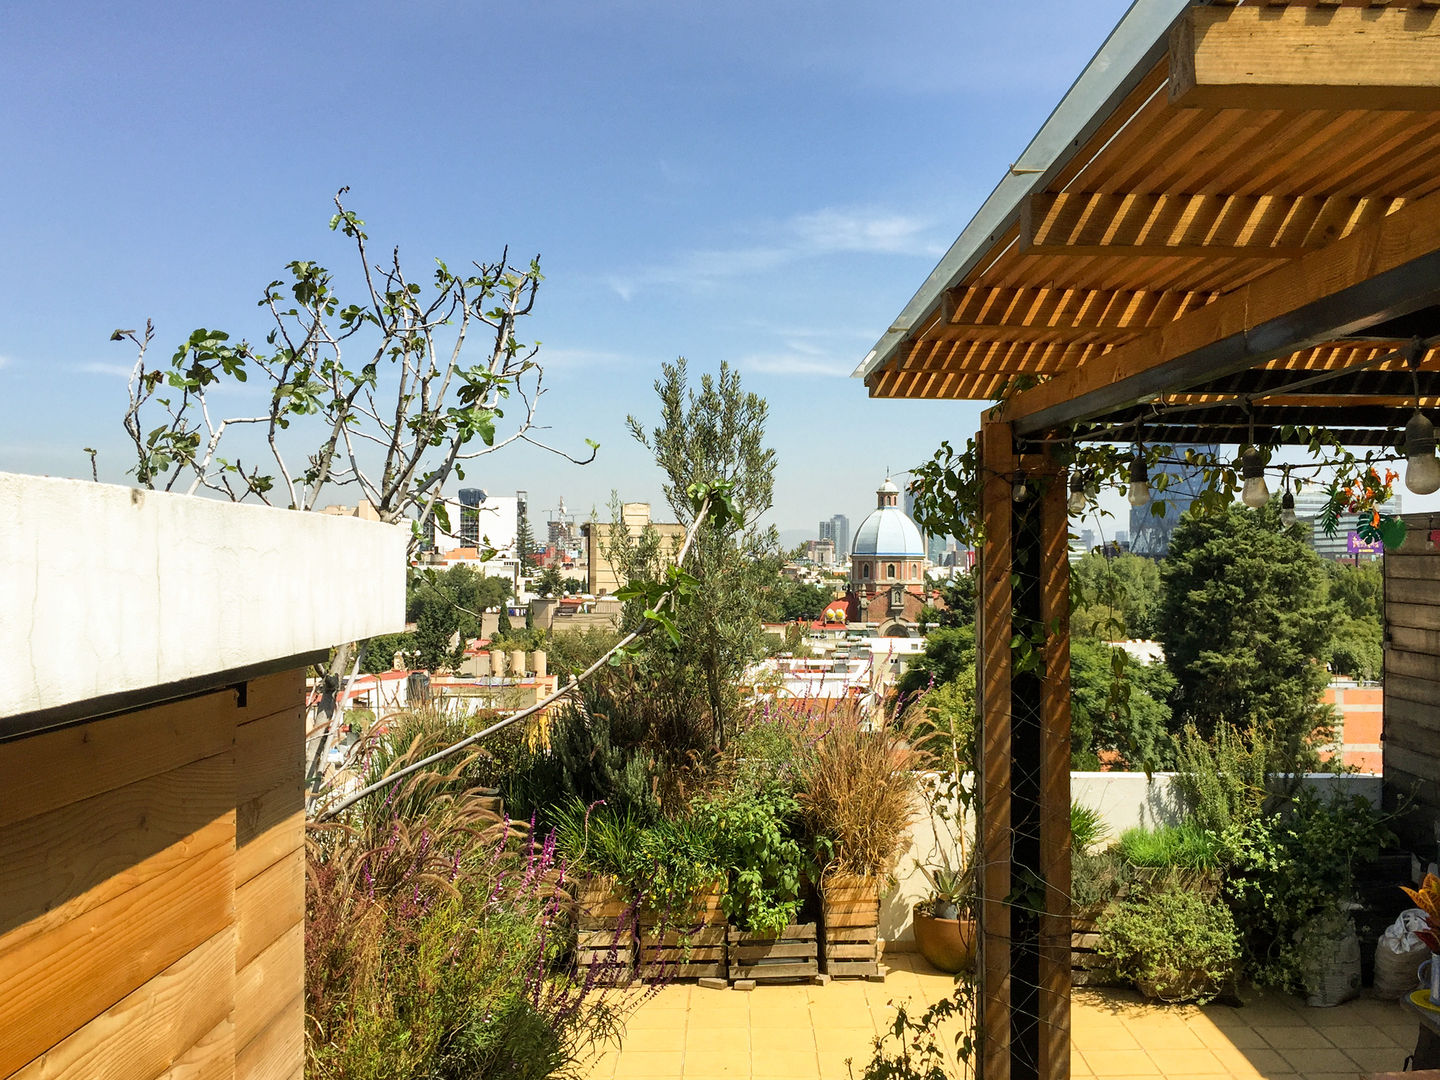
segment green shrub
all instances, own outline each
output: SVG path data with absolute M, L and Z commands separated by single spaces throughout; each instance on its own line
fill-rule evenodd
M 1162 826 L 1152 829 L 1138 827 L 1127 830 L 1119 838 L 1119 852 L 1131 866 L 1155 869 L 1217 869 L 1221 861 L 1221 845 L 1214 835 L 1206 832 L 1193 823 L 1189 822 L 1176 826 Z
M 1234 919 L 1225 904 L 1190 890 L 1171 887 L 1142 898 L 1122 902 L 1109 909 L 1100 919 L 1098 952 L 1119 976 L 1133 980 L 1147 993 L 1168 1001 L 1209 1000 L 1232 979 L 1241 953 Z
M 1275 765 L 1276 751 L 1262 730 L 1243 733 L 1232 725 L 1218 725 L 1212 740 L 1204 739 L 1193 725 L 1187 725 L 1181 737 L 1176 783 L 1193 819 L 1200 828 L 1214 833 L 1258 819 L 1265 810 L 1270 790 L 1269 772 Z
M 716 884 L 723 877 L 711 821 L 695 814 L 643 824 L 632 810 L 615 811 L 604 805 L 588 806 L 574 799 L 551 812 L 555 823 L 555 848 L 572 874 L 614 877 L 627 898 L 648 909 L 679 915 L 687 910 L 697 893 Z
M 1095 918 L 1119 893 L 1127 880 L 1125 861 L 1114 847 L 1091 853 L 1075 848 L 1072 852 L 1071 898 L 1077 917 L 1087 919 Z
M 1227 863 L 1224 890 L 1239 923 L 1244 928 L 1247 974 L 1258 983 L 1295 992 L 1303 988 L 1305 957 L 1297 942 L 1317 918 L 1327 917 L 1353 897 L 1355 864 L 1375 859 L 1382 847 L 1395 841 L 1386 816 L 1360 796 L 1323 798 L 1303 788 L 1276 815 L 1225 829 L 1220 835 Z
M 696 817 L 709 826 L 726 885 L 721 904 L 729 920 L 743 931 L 776 933 L 794 921 L 801 907 L 800 892 L 805 863 L 800 837 L 800 807 L 794 795 L 779 784 L 770 784 L 753 791 L 722 792 L 696 802 Z

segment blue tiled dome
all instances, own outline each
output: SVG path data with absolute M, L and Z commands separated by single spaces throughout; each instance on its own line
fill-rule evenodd
M 883 507 L 875 510 L 863 521 L 857 530 L 852 547 L 852 556 L 905 557 L 925 557 L 925 547 L 920 531 L 912 520 L 899 507 Z

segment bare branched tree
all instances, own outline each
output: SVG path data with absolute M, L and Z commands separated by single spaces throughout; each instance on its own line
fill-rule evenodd
M 141 487 L 194 494 L 205 490 L 236 501 L 250 499 L 310 512 L 341 488 L 352 488 L 382 522 L 412 522 L 412 556 L 431 520 L 449 529 L 441 488 L 472 463 L 514 442 L 529 442 L 583 465 L 594 459 L 595 442 L 581 458 L 543 442 L 535 417 L 545 388 L 538 344 L 526 345 L 517 338 L 517 323 L 532 313 L 542 277 L 537 257 L 524 266 L 511 265 L 507 248 L 494 263 L 472 263 L 473 273 L 455 274 L 439 259 L 428 286 L 406 275 L 396 247 L 387 260 L 372 264 L 363 223 L 343 202 L 340 190 L 329 226 L 351 240 L 364 285 L 357 303 L 342 304 L 329 269 L 308 260 L 288 263 L 289 279 L 269 282 L 259 303 L 273 324 L 260 347 L 221 331 L 197 328 L 165 364 L 147 358 L 155 329 L 114 331 L 112 340 L 127 340 L 137 348 L 123 424 L 137 456 L 133 474 Z M 327 717 L 328 743 L 339 720 L 333 696 L 356 648 L 341 647 L 327 675 L 322 713 Z

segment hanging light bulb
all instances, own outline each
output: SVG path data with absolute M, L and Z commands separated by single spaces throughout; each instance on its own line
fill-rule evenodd
M 1255 509 L 1263 508 L 1270 500 L 1270 493 L 1264 477 L 1265 464 L 1263 454 L 1257 449 L 1250 447 L 1242 454 L 1241 461 L 1242 476 L 1244 481 L 1241 499 L 1246 506 Z
M 1281 503 L 1280 520 L 1283 527 L 1288 528 L 1295 524 L 1297 517 L 1295 509 L 1295 502 L 1294 495 L 1291 489 L 1290 470 L 1287 465 L 1284 475 L 1284 489 Z
M 1440 461 L 1436 455 L 1436 435 L 1434 425 L 1418 408 L 1405 426 L 1404 449 L 1407 460 L 1405 479 L 1406 487 L 1413 493 L 1422 495 L 1432 493 L 1440 488 Z
M 1067 508 L 1070 514 L 1075 515 L 1083 514 L 1086 508 L 1087 502 L 1086 486 L 1084 477 L 1076 470 L 1071 475 L 1069 483 L 1070 494 L 1067 504 Z
M 1028 492 L 1026 481 L 1026 474 L 1022 471 L 1016 472 L 1012 490 L 1012 500 L 1017 503 L 1022 502 L 1026 499 Z
M 1151 501 L 1151 495 L 1148 480 L 1148 466 L 1145 460 L 1142 448 L 1137 448 L 1130 464 L 1129 475 L 1128 500 L 1132 507 L 1142 507 Z
M 1295 501 L 1293 493 L 1287 489 L 1283 494 L 1281 505 L 1280 518 L 1282 525 L 1287 528 L 1295 524 L 1297 519 L 1295 508 Z

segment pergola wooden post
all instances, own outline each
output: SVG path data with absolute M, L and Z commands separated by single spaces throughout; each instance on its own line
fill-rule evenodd
M 990 421 L 981 431 L 983 544 L 980 554 L 980 709 L 976 768 L 979 812 L 981 971 L 980 1023 L 982 1076 L 988 1080 L 1063 1080 L 1069 1076 L 1070 890 L 1069 769 L 1070 750 L 1067 521 L 1064 477 L 1047 454 L 1016 454 L 1012 426 Z

